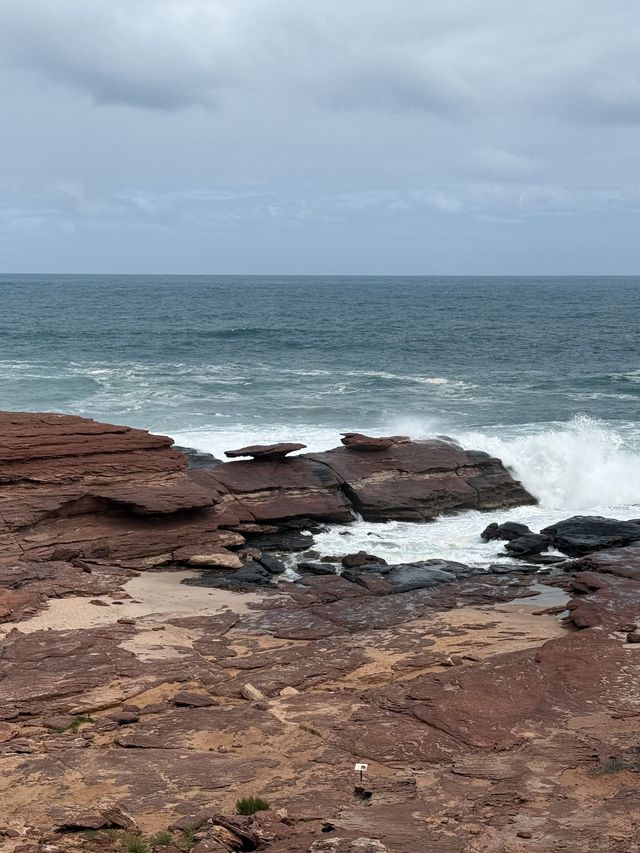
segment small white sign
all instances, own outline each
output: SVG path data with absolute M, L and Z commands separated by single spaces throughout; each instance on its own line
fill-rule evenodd
M 354 768 L 356 772 L 366 772 L 368 768 L 368 764 L 364 763 L 356 763 Z

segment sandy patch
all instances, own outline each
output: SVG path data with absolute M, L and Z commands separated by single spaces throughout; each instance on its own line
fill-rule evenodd
M 198 572 L 190 571 L 174 572 L 145 572 L 126 583 L 123 588 L 133 598 L 123 600 L 121 604 L 114 604 L 110 595 L 93 596 L 93 600 L 105 601 L 109 606 L 92 605 L 88 597 L 73 597 L 49 600 L 47 608 L 31 618 L 14 625 L 6 625 L 0 632 L 0 636 L 13 629 L 25 634 L 48 629 L 59 630 L 83 629 L 113 624 L 123 617 L 156 624 L 165 622 L 170 617 L 184 617 L 215 614 L 228 610 L 240 614 L 247 612 L 250 605 L 259 603 L 264 597 L 258 593 L 240 593 L 181 584 L 182 579 L 200 576 Z M 156 636 L 156 643 L 164 645 L 166 638 L 161 639 Z M 177 645 L 181 645 L 180 638 L 176 635 Z

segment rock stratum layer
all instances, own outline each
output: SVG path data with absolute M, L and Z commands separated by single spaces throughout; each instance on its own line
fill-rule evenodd
M 370 519 L 408 518 L 427 519 L 446 511 L 470 508 L 490 509 L 533 500 L 496 459 L 437 440 L 391 446 L 381 452 L 365 453 L 341 448 L 321 454 L 274 459 L 265 446 L 256 460 L 224 463 L 210 469 L 188 468 L 186 456 L 172 448 L 171 438 L 70 416 L 52 414 L 0 413 L 0 564 L 8 562 L 100 558 L 115 560 L 154 558 L 157 564 L 170 561 L 177 550 L 188 545 L 204 556 L 228 545 L 241 545 L 243 540 L 221 530 L 246 530 L 246 524 L 270 525 L 297 519 L 352 521 L 355 511 Z
M 511 562 L 484 570 L 438 559 L 391 567 L 371 553 L 335 555 L 344 571 L 302 555 L 298 583 L 269 583 L 284 567 L 260 547 L 304 546 L 307 520 L 347 520 L 354 509 L 371 517 L 427 518 L 436 511 L 530 500 L 497 461 L 443 442 L 412 443 L 355 438 L 358 449 L 220 464 L 200 457 L 192 469 L 166 438 L 62 415 L 0 415 L 0 542 L 0 850 L 4 853 L 202 853 L 259 850 L 268 853 L 526 853 L 639 853 L 640 693 L 640 550 L 632 529 L 612 520 L 566 519 L 542 535 L 582 556 L 551 567 Z M 536 536 L 524 526 L 495 524 L 485 530 L 485 539 L 512 542 Z M 237 801 L 253 795 L 269 801 L 253 817 L 235 814 Z M 220 580 L 241 574 L 247 591 L 219 589 Z M 369 764 L 362 783 L 354 768 L 356 762 Z

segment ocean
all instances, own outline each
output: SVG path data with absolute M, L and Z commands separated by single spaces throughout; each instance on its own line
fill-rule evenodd
M 490 515 L 469 512 L 421 525 L 394 522 L 381 525 L 358 523 L 348 530 L 335 528 L 317 537 L 317 548 L 325 553 L 365 547 L 392 561 L 444 557 L 483 564 L 494 561 L 499 545 L 482 543 L 477 535 L 490 520 L 522 519 L 535 529 L 570 514 L 608 514 L 623 518 L 640 516 L 640 277 L 369 277 L 2 275 L 0 279 L 0 409 L 68 412 L 169 434 L 179 443 L 222 455 L 224 450 L 258 442 L 301 441 L 314 451 L 338 445 L 340 431 L 409 435 L 415 438 L 444 435 L 499 456 L 538 499 L 540 505 Z

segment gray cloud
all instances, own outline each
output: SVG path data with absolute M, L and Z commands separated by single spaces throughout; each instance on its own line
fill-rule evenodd
M 355 272 L 377 263 L 387 271 L 452 271 L 467 256 L 487 272 L 533 261 L 551 271 L 576 257 L 576 240 L 590 258 L 598 248 L 603 266 L 614 261 L 623 272 L 638 269 L 638 249 L 621 241 L 636 228 L 640 193 L 640 11 L 635 0 L 543 0 L 527 5 L 506 0 L 153 0 L 0 0 L 0 107 L 3 117 L 0 169 L 0 263 L 8 268 L 130 268 L 204 270 L 312 270 L 320 263 Z
M 378 108 L 396 112 L 404 109 L 459 115 L 472 110 L 520 109 L 528 102 L 621 120 L 637 122 L 640 105 L 638 62 L 640 35 L 637 6 L 632 0 L 617 0 L 613 11 L 595 0 L 541 0 L 528 8 L 502 0 L 419 3 L 414 0 L 350 0 L 311 0 L 302 4 L 289 0 L 110 0 L 88 4 L 82 0 L 34 0 L 19 5 L 6 0 L 2 13 L 5 52 L 13 61 L 87 93 L 95 102 L 170 110 L 196 104 L 211 108 L 230 87 L 260 94 L 285 92 L 336 108 Z

